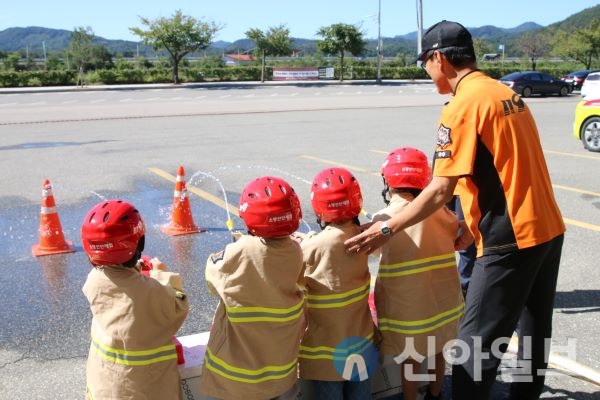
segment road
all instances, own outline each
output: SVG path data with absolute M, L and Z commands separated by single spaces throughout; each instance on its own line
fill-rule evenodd
M 381 85 L 261 85 L 251 84 L 180 87 L 175 89 L 117 90 L 74 90 L 62 92 L 0 93 L 0 262 L 1 267 L 0 399 L 80 399 L 85 386 L 84 371 L 89 339 L 90 312 L 80 290 L 90 266 L 81 250 L 79 231 L 84 213 L 101 199 L 122 198 L 137 205 L 147 223 L 147 251 L 181 273 L 191 300 L 191 312 L 180 332 L 181 336 L 207 330 L 216 301 L 207 295 L 202 277 L 208 253 L 222 249 L 231 240 L 224 222 L 231 217 L 238 230 L 244 225 L 234 212 L 242 188 L 249 180 L 262 175 L 277 175 L 287 180 L 298 192 L 303 205 L 304 221 L 300 230 L 316 229 L 309 199 L 309 183 L 315 173 L 329 164 L 352 169 L 361 184 L 367 212 L 382 208 L 380 166 L 387 151 L 400 146 L 414 146 L 432 152 L 437 118 L 446 98 L 437 94 L 432 83 L 393 83 Z M 600 287 L 595 250 L 600 237 L 600 182 L 597 178 L 600 154 L 588 153 L 571 134 L 573 113 L 578 94 L 563 98 L 555 97 L 525 99 L 536 117 L 556 196 L 568 227 L 561 266 L 555 310 L 553 351 L 592 368 L 600 370 L 600 346 L 596 341 L 600 300 Z M 169 221 L 174 184 L 168 177 L 176 174 L 179 164 L 185 167 L 189 187 L 200 189 L 232 205 L 226 209 L 207 198 L 192 194 L 191 201 L 195 222 L 207 232 L 175 238 L 164 235 L 158 228 Z M 76 245 L 76 253 L 33 258 L 30 246 L 37 244 L 42 181 L 51 180 L 65 237 Z M 598 386 L 562 375 L 549 377 L 543 398 L 572 399 L 597 399 Z

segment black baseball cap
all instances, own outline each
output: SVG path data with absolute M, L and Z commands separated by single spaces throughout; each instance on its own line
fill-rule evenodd
M 472 37 L 470 33 L 463 25 L 451 21 L 443 20 L 430 27 L 424 34 L 422 40 L 422 51 L 417 57 L 415 61 L 422 61 L 426 53 L 431 50 L 435 50 L 450 47 L 472 47 L 473 45 Z

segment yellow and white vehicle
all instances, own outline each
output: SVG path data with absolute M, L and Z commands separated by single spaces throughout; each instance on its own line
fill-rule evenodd
M 573 136 L 582 141 L 584 148 L 593 152 L 600 152 L 600 98 L 583 100 L 578 103 L 575 110 L 575 115 L 573 127 Z

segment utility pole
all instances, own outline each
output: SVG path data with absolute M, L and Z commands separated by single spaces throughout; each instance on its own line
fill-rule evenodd
M 44 69 L 47 69 L 47 59 L 46 50 L 45 41 L 42 41 L 43 52 L 44 62 Z
M 377 80 L 376 78 L 377 83 L 381 83 L 381 74 L 382 54 L 382 50 L 381 27 L 381 0 L 378 0 L 378 33 L 377 56 Z
M 417 0 L 417 54 L 420 54 L 422 50 L 422 42 L 423 28 L 422 7 L 422 0 Z

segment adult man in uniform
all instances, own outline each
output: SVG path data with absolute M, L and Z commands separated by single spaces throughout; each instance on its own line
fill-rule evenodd
M 404 212 L 387 221 L 387 226 L 377 222 L 362 233 L 345 243 L 349 252 L 372 252 L 394 234 L 422 220 L 451 199 L 454 193 L 460 196 L 465 218 L 477 247 L 477 257 L 467 294 L 465 315 L 457 338 L 467 345 L 468 359 L 460 365 L 453 365 L 453 399 L 488 399 L 501 359 L 491 351 L 502 339 L 501 350 L 506 350 L 508 340 L 518 324 L 520 365 L 524 373 L 511 386 L 511 399 L 538 399 L 542 391 L 548 355 L 545 346 L 551 335 L 553 305 L 565 227 L 554 197 L 535 122 L 526 104 L 514 91 L 477 70 L 471 35 L 461 24 L 442 20 L 427 30 L 422 39 L 423 50 L 417 57 L 434 82 L 439 93 L 452 95 L 439 120 L 432 181 Z M 459 237 L 456 248 L 463 248 L 469 244 Z

